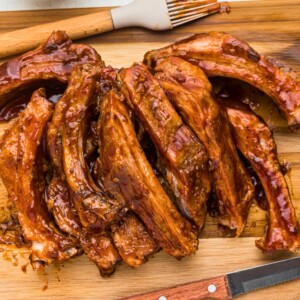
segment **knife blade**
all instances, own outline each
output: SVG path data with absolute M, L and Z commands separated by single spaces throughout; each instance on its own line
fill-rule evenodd
M 251 268 L 208 279 L 193 282 L 151 292 L 124 298 L 121 300 L 136 300 L 140 299 L 147 300 L 180 300 L 211 299 L 224 300 L 231 299 L 239 295 L 248 293 L 255 290 L 275 285 L 300 278 L 300 257 L 296 257 Z

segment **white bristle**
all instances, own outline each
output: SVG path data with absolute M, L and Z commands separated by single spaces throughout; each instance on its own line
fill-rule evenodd
M 166 2 L 171 22 L 173 27 L 175 27 L 183 24 L 206 16 L 218 12 L 221 8 L 221 4 L 218 3 L 217 0 L 192 0 L 188 1 L 180 0 L 166 0 Z
M 202 14 L 201 14 L 191 17 L 184 18 L 176 21 L 172 22 L 172 24 L 174 27 L 185 24 L 185 23 L 193 21 L 197 19 L 202 18 L 209 15 L 211 13 L 204 13 Z
M 217 8 L 220 6 L 217 4 L 208 4 L 203 6 L 202 6 L 198 8 L 190 8 L 178 10 L 173 10 L 169 12 L 169 14 L 171 18 L 171 20 L 173 16 L 180 15 L 188 16 L 190 14 L 195 14 L 200 12 L 201 13 L 209 11 L 207 10 L 215 6 Z
M 210 5 L 214 5 L 219 4 L 216 2 L 214 3 L 204 3 L 200 5 L 193 3 L 188 3 L 180 5 L 167 5 L 169 10 L 169 12 L 181 10 L 185 10 L 190 9 L 190 10 L 201 7 L 205 7 Z

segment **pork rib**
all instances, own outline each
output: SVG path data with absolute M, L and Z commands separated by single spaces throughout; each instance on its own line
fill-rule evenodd
M 158 250 L 157 245 L 148 233 L 143 224 L 137 217 L 137 216 L 130 212 L 120 221 L 116 224 L 113 224 L 111 229 L 112 231 L 112 237 L 122 259 L 130 266 L 134 267 L 138 267 L 147 261 L 148 257 L 152 254 Z
M 190 223 L 181 216 L 162 188 L 146 158 L 140 146 L 136 137 L 133 125 L 123 99 L 122 95 L 113 90 L 105 98 L 101 104 L 101 109 L 102 115 L 100 119 L 99 129 L 100 145 L 99 149 L 102 166 L 104 180 L 109 182 L 113 185 L 112 189 L 117 190 L 121 196 L 126 200 L 128 205 L 141 219 L 144 223 L 148 231 L 156 242 L 169 254 L 179 259 L 196 251 L 198 242 L 197 237 Z
M 56 104 L 52 120 L 48 127 L 47 136 L 47 141 L 48 151 L 54 170 L 53 177 L 47 189 L 47 202 L 48 208 L 53 214 L 56 222 L 61 230 L 77 238 L 88 258 L 95 262 L 102 276 L 107 276 L 113 273 L 115 269 L 115 266 L 119 259 L 119 256 L 110 239 L 106 234 L 98 230 L 83 229 L 80 222 L 79 217 L 69 193 L 68 186 L 63 168 L 63 159 L 62 140 L 61 136 L 64 116 L 69 104 L 69 97 L 62 97 Z M 72 76 L 70 81 L 70 86 L 74 83 Z M 73 77 L 79 76 L 74 72 Z
M 124 85 L 124 90 L 136 115 L 160 152 L 160 154 L 166 168 L 166 177 L 176 197 L 178 205 L 184 216 L 196 224 L 200 230 L 203 228 L 206 216 L 206 201 L 210 192 L 210 175 L 208 169 L 208 157 L 203 145 L 199 142 L 194 134 L 183 122 L 167 98 L 159 83 L 150 73 L 144 65 L 136 65 L 130 68 L 122 70 L 121 74 L 121 78 Z
M 145 56 L 144 62 L 149 66 L 154 68 L 159 60 L 171 56 L 177 56 L 190 62 L 191 63 L 201 67 L 208 76 L 222 76 L 236 78 L 249 83 L 269 95 L 276 103 L 287 119 L 289 124 L 293 128 L 298 128 L 300 125 L 300 85 L 289 73 L 284 71 L 278 67 L 270 60 L 264 56 L 259 54 L 246 43 L 233 36 L 226 33 L 218 32 L 211 32 L 207 34 L 199 34 L 161 49 L 148 52 Z
M 251 111 L 233 107 L 229 105 L 226 108 L 233 130 L 238 147 L 241 152 L 250 163 L 257 174 L 263 186 L 268 201 L 269 219 L 269 223 L 266 236 L 256 242 L 257 247 L 261 249 L 265 252 L 271 252 L 283 250 L 294 252 L 299 249 L 300 235 L 300 228 L 296 216 L 287 185 L 281 170 L 277 155 L 277 148 L 270 129 L 260 118 Z
M 129 212 L 122 217 L 119 221 L 111 225 L 112 239 L 123 261 L 131 267 L 138 267 L 148 260 L 148 257 L 155 252 L 159 250 L 159 248 L 147 231 L 144 225 L 133 212 Z M 118 190 L 111 179 L 112 178 L 103 178 L 103 169 L 101 160 L 99 156 L 95 164 L 95 176 L 96 176 L 98 185 L 108 192 L 116 199 L 122 202 L 124 201 Z M 98 126 L 101 126 L 100 117 Z
M 0 66 L 0 109 L 7 104 L 15 101 L 26 94 L 30 95 L 37 87 L 46 86 L 56 87 L 60 84 L 66 85 L 71 73 L 75 66 L 88 63 L 99 65 L 100 67 L 104 66 L 100 56 L 92 47 L 80 44 L 73 44 L 65 32 L 61 31 L 56 31 L 50 36 L 45 44 L 32 51 L 28 52 L 1 65 Z
M 254 188 L 252 184 L 251 179 L 246 169 L 240 160 L 230 131 L 230 127 L 228 119 L 226 115 L 220 108 L 214 99 L 211 85 L 200 68 L 189 63 L 177 57 L 170 57 L 160 62 L 155 69 L 156 75 L 170 99 L 182 114 L 185 121 L 194 131 L 207 150 L 213 169 L 213 175 L 219 211 L 219 223 L 233 229 L 237 229 L 237 235 L 240 235 L 244 227 L 251 202 L 254 196 Z
M 32 243 L 31 250 L 31 261 L 34 268 L 38 268 L 48 263 L 66 260 L 78 253 L 77 244 L 74 239 L 64 237 L 56 227 L 47 210 L 44 200 L 45 181 L 43 177 L 43 165 L 41 158 L 40 144 L 48 122 L 52 115 L 53 107 L 45 98 L 45 93 L 42 88 L 34 93 L 28 106 L 15 122 L 10 130 L 5 133 L 1 145 L 0 158 L 1 176 L 8 191 L 9 198 L 13 200 L 18 210 L 18 218 L 21 225 L 25 239 Z
M 142 222 L 131 211 L 122 217 L 116 224 L 112 224 L 111 229 L 113 241 L 123 261 L 130 266 L 134 267 L 138 267 L 145 262 L 150 254 L 152 254 L 158 250 L 158 248 L 156 244 L 148 233 Z M 108 67 L 101 70 L 100 84 L 98 96 L 99 96 L 99 102 L 101 102 L 103 98 L 112 88 L 116 87 L 117 83 L 118 70 Z M 98 157 L 95 163 L 93 173 L 99 187 L 103 190 L 108 192 L 117 200 L 121 203 L 125 202 L 120 195 L 113 190 L 108 190 L 109 182 L 103 180 L 101 161 Z M 94 139 L 99 141 L 99 134 L 97 128 L 95 132 L 96 139 Z
M 95 94 L 97 90 L 97 79 L 100 74 L 93 66 L 83 65 L 74 70 L 74 76 L 72 76 L 72 82 L 63 96 L 68 104 L 63 121 L 62 132 L 63 166 L 70 193 L 81 222 L 84 227 L 99 227 L 104 228 L 117 218 L 124 205 L 118 201 L 105 195 L 97 186 L 94 182 L 84 158 L 84 140 L 89 112 L 95 99 Z
M 65 112 L 68 106 L 67 97 L 61 97 L 57 103 L 56 103 L 52 119 L 48 126 L 47 133 L 47 148 L 50 159 L 53 166 L 53 176 L 47 188 L 46 201 L 48 208 L 52 213 L 58 226 L 65 232 L 74 236 L 81 230 L 80 221 L 76 210 L 71 199 L 70 198 L 66 180 L 63 168 L 62 151 L 62 144 L 61 133 Z M 69 85 L 73 84 L 72 77 Z

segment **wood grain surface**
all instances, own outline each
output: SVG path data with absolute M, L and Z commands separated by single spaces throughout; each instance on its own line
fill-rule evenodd
M 253 203 L 243 238 L 229 238 L 230 233 L 219 228 L 214 219 L 208 217 L 205 229 L 201 237 L 197 254 L 179 262 L 163 253 L 158 253 L 139 269 L 134 270 L 123 265 L 119 266 L 115 274 L 110 279 L 102 279 L 94 265 L 84 256 L 72 260 L 61 266 L 51 266 L 42 274 L 34 273 L 28 265 L 26 273 L 21 271 L 22 265 L 24 272 L 27 259 L 26 250 L 13 250 L 5 251 L 0 262 L 0 299 L 115 299 L 187 282 L 221 275 L 225 273 L 287 257 L 286 253 L 270 257 L 263 255 L 254 245 L 255 237 L 263 236 L 268 216 Z M 168 32 L 153 32 L 139 28 L 125 29 L 81 40 L 95 47 L 105 61 L 115 67 L 128 66 L 136 61 L 140 61 L 146 51 L 172 43 L 195 33 L 213 31 L 226 31 L 247 41 L 258 51 L 274 58 L 300 72 L 300 57 L 299 53 L 300 39 L 300 0 L 264 0 L 253 2 L 232 3 L 232 12 L 228 15 L 215 15 Z M 275 107 L 267 97 L 262 97 L 259 112 L 273 128 L 281 162 L 288 162 L 291 168 L 286 177 L 299 218 L 300 218 L 300 133 L 291 133 Z M 101 11 L 101 9 L 79 9 L 73 10 L 29 11 L 25 12 L 0 12 L 0 33 L 93 12 Z M 299 282 L 295 281 L 242 296 L 241 299 L 300 299 Z M 4 206 L 7 196 L 4 187 L 0 185 L 0 206 Z M 0 135 L 9 124 L 0 124 Z

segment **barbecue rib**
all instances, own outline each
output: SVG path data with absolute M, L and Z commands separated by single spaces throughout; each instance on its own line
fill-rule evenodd
M 115 244 L 124 262 L 133 267 L 138 267 L 142 264 L 147 261 L 149 255 L 150 255 L 157 251 L 158 249 L 157 245 L 147 232 L 143 224 L 134 214 L 130 212 L 117 224 L 112 224 L 112 237 Z
M 250 163 L 260 179 L 266 194 L 269 206 L 269 224 L 265 238 L 256 241 L 256 246 L 266 252 L 271 252 L 283 250 L 294 252 L 299 249 L 300 243 L 300 229 L 286 182 L 282 173 L 280 165 L 278 161 L 276 145 L 271 131 L 265 123 L 250 110 L 244 110 L 237 108 L 231 106 L 228 99 L 226 109 L 230 120 L 238 147 L 241 152 Z
M 231 134 L 228 118 L 213 98 L 211 85 L 200 68 L 189 63 L 177 57 L 170 57 L 160 62 L 155 69 L 157 78 L 159 79 L 166 93 L 181 113 L 185 121 L 194 131 L 207 150 L 213 169 L 213 174 L 219 211 L 219 223 L 233 229 L 237 229 L 237 235 L 240 235 L 244 227 L 251 202 L 254 196 L 254 189 L 249 174 L 240 160 Z
M 115 245 L 123 261 L 127 264 L 133 267 L 137 267 L 146 261 L 149 255 L 152 254 L 158 250 L 157 246 L 146 230 L 145 227 L 137 217 L 132 212 L 123 216 L 121 220 L 111 226 L 112 238 Z M 98 101 L 101 101 L 106 94 L 114 87 L 116 86 L 117 80 L 118 70 L 110 67 L 101 69 L 99 85 Z M 107 191 L 106 186 L 106 182 L 101 182 L 102 170 L 100 159 L 98 158 L 95 165 L 97 170 L 94 174 L 97 180 L 98 185 L 105 191 Z M 125 202 L 119 195 L 114 193 L 115 199 L 121 203 Z M 98 134 L 98 130 L 96 129 L 94 141 L 99 140 Z
M 292 78 L 290 74 L 285 72 L 279 68 L 265 56 L 259 54 L 246 43 L 233 36 L 226 33 L 214 32 L 206 34 L 199 34 L 187 39 L 161 49 L 148 52 L 145 56 L 144 62 L 150 67 L 155 68 L 157 62 L 162 59 L 171 56 L 177 56 L 201 67 L 208 76 L 223 76 L 236 78 L 247 82 L 259 89 L 263 91 L 274 100 L 287 119 L 290 126 L 295 129 L 300 127 L 300 84 Z
M 160 155 L 166 168 L 167 179 L 176 197 L 178 206 L 185 217 L 196 224 L 200 230 L 203 228 L 206 216 L 206 201 L 210 192 L 210 175 L 208 169 L 208 156 L 203 146 L 199 142 L 194 134 L 188 127 L 184 125 L 181 119 L 165 95 L 158 81 L 152 76 L 144 65 L 136 65 L 130 68 L 122 70 L 121 77 L 124 86 L 123 90 L 127 97 L 136 115 L 160 152 Z
M 77 236 L 81 228 L 79 218 L 72 201 L 70 198 L 63 168 L 61 132 L 65 113 L 68 106 L 67 97 L 61 97 L 56 104 L 52 119 L 48 126 L 47 135 L 47 148 L 53 167 L 53 176 L 51 181 L 47 188 L 46 198 L 46 202 L 49 210 L 53 215 L 58 226 L 65 232 L 74 236 Z M 73 84 L 72 76 L 69 85 Z
M 104 65 L 99 54 L 90 46 L 79 44 L 73 44 L 65 32 L 61 31 L 55 31 L 49 38 L 45 44 L 30 52 L 24 54 L 19 57 L 10 60 L 0 66 L 0 110 L 6 105 L 16 101 L 21 97 L 30 99 L 31 93 L 37 88 L 43 86 L 48 86 L 57 88 L 57 86 L 66 84 L 73 69 L 76 65 L 80 65 L 88 63 L 97 65 L 103 67 Z
M 128 212 L 123 218 L 116 223 L 111 225 L 112 239 L 123 261 L 131 267 L 138 267 L 148 260 L 148 256 L 159 250 L 159 248 L 147 231 L 144 225 L 136 216 L 133 212 Z M 110 180 L 110 178 L 103 180 L 103 170 L 100 158 L 98 158 L 95 164 L 95 176 L 96 176 L 98 185 L 102 187 L 105 191 L 109 191 L 115 199 L 120 199 L 121 203 L 123 200 L 117 189 Z
M 44 167 L 41 154 L 40 144 L 48 122 L 52 115 L 53 105 L 45 99 L 45 93 L 42 88 L 34 93 L 30 102 L 25 110 L 14 123 L 11 129 L 4 134 L 1 144 L 0 160 L 1 176 L 8 191 L 9 196 L 15 204 L 18 210 L 18 218 L 21 225 L 25 239 L 32 243 L 31 248 L 31 261 L 34 268 L 38 268 L 46 264 L 57 261 L 62 261 L 78 254 L 77 243 L 71 238 L 67 238 L 62 235 L 55 226 L 47 210 L 44 200 L 45 181 L 43 176 L 44 171 Z
M 111 229 L 113 241 L 123 261 L 127 264 L 133 267 L 139 267 L 143 262 L 147 261 L 147 257 L 157 251 L 158 248 L 153 240 L 146 230 L 145 226 L 141 222 L 132 212 L 130 212 L 123 216 L 116 224 L 112 224 Z M 110 67 L 102 69 L 99 83 L 98 104 L 99 104 L 108 92 L 117 85 L 117 80 L 118 70 Z M 112 191 L 108 192 L 106 181 L 103 181 L 101 161 L 98 157 L 93 168 L 93 174 L 99 187 L 104 191 L 110 193 L 122 204 L 124 201 L 119 194 Z M 92 143 L 99 141 L 98 131 L 96 127 L 93 133 L 94 137 Z
M 198 242 L 197 237 L 190 223 L 181 216 L 162 188 L 146 158 L 141 148 L 135 135 L 133 124 L 131 120 L 122 95 L 113 90 L 105 98 L 101 104 L 101 110 L 102 114 L 99 120 L 99 131 L 100 143 L 99 151 L 104 181 L 113 185 L 107 190 L 118 190 L 121 197 L 125 199 L 129 207 L 139 216 L 146 226 L 148 231 L 154 239 L 165 251 L 178 259 L 196 252 Z
M 63 155 L 61 134 L 64 116 L 69 104 L 69 97 L 62 97 L 56 104 L 52 120 L 48 127 L 47 136 L 47 141 L 48 151 L 54 170 L 53 177 L 47 189 L 47 202 L 48 208 L 53 214 L 56 222 L 61 230 L 77 238 L 86 254 L 92 261 L 96 263 L 102 276 L 106 276 L 112 274 L 115 269 L 115 265 L 119 259 L 119 256 L 108 236 L 96 230 L 92 231 L 88 229 L 83 229 L 79 219 L 78 214 L 70 197 L 66 180 L 63 168 Z M 73 76 L 77 78 L 78 74 L 74 72 L 71 77 L 69 86 L 71 86 L 74 82 Z
M 117 218 L 124 205 L 123 203 L 107 196 L 99 189 L 93 180 L 88 167 L 84 159 L 84 141 L 87 128 L 87 120 L 94 101 L 96 101 L 95 93 L 97 92 L 97 80 L 101 72 L 96 70 L 93 66 L 83 65 L 74 70 L 74 76 L 72 76 L 72 82 L 63 96 L 68 104 L 63 120 L 62 133 L 63 164 L 67 182 L 69 187 L 69 191 L 80 218 L 81 222 L 84 227 L 101 227 L 103 229 Z
M 100 273 L 102 277 L 106 277 L 111 275 L 114 273 L 116 264 L 120 261 L 120 256 L 113 243 L 109 234 L 105 233 L 99 233 L 99 230 L 92 230 L 84 228 L 83 229 L 80 236 L 80 242 L 84 251 L 89 259 L 95 263 L 99 269 Z

